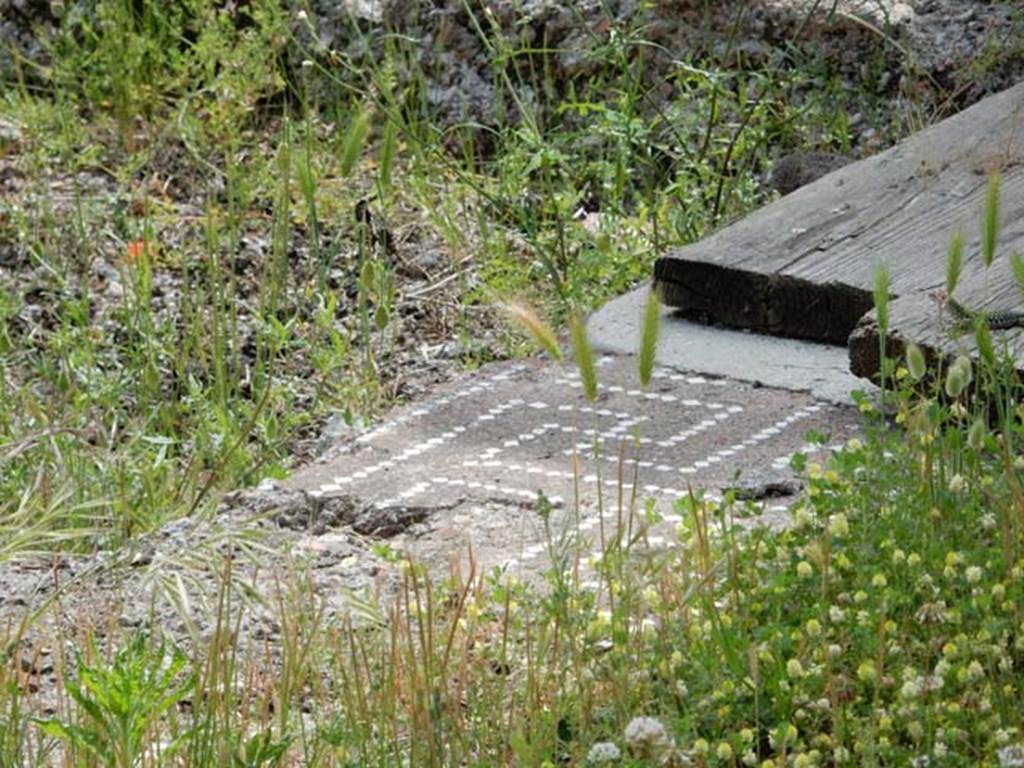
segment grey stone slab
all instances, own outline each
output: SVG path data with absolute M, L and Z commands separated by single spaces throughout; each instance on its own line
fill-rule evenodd
M 847 348 L 824 344 L 757 334 L 702 324 L 684 319 L 668 308 L 663 307 L 657 359 L 660 364 L 682 370 L 695 370 L 773 387 L 806 392 L 828 402 L 845 405 L 851 402 L 850 393 L 856 389 L 873 394 L 875 387 L 850 372 Z M 591 342 L 599 352 L 614 354 L 632 354 L 638 349 L 641 322 L 649 288 L 644 286 L 611 301 L 591 316 L 587 327 Z
M 638 387 L 634 357 L 606 356 L 599 361 L 599 394 L 595 403 L 586 401 L 577 371 L 571 367 L 540 360 L 491 366 L 411 407 L 355 440 L 348 453 L 300 471 L 286 485 L 318 496 L 351 495 L 385 514 L 416 521 L 392 541 L 421 557 L 435 561 L 450 558 L 472 547 L 480 563 L 537 570 L 545 555 L 543 522 L 535 509 L 539 492 L 553 504 L 550 520 L 557 531 L 574 525 L 597 546 L 602 527 L 606 535 L 635 491 L 641 508 L 647 498 L 664 519 L 665 535 L 681 517 L 675 501 L 701 487 L 716 495 L 746 473 L 785 479 L 792 454 L 817 449 L 804 441 L 809 429 L 824 433 L 835 443 L 858 431 L 857 414 L 809 395 L 660 367 L 648 390 Z

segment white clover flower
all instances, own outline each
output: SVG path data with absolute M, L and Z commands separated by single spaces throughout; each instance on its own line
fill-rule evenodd
M 802 579 L 810 578 L 813 574 L 813 569 L 810 563 L 806 561 L 800 561 L 797 566 L 796 570 L 798 576 Z
M 921 678 L 917 677 L 908 680 L 904 682 L 901 688 L 900 694 L 903 698 L 910 699 L 918 698 L 922 691 L 922 682 Z
M 941 690 L 944 685 L 944 677 L 938 674 L 922 675 L 922 688 L 924 692 L 932 692 Z
M 965 576 L 968 582 L 972 584 L 976 584 L 981 580 L 983 572 L 981 567 L 977 566 L 969 566 L 965 571 Z
M 972 660 L 967 668 L 967 676 L 972 681 L 976 681 L 984 677 L 984 669 L 978 660 Z
M 616 762 L 621 758 L 621 753 L 617 745 L 612 742 L 597 742 L 589 749 L 586 760 L 589 764 L 598 765 Z
M 304 10 L 299 10 L 296 15 L 297 20 L 304 22 L 308 20 L 308 13 Z
M 997 756 L 1000 768 L 1020 768 L 1024 767 L 1024 743 L 1007 746 L 1001 749 L 997 750 Z
M 797 528 L 809 527 L 814 521 L 814 519 L 808 510 L 805 507 L 801 506 L 794 509 L 793 514 L 794 526 Z
M 842 513 L 837 513 L 830 516 L 829 521 L 828 529 L 831 534 L 837 538 L 845 538 L 849 533 L 849 524 L 846 515 Z
M 663 724 L 656 718 L 644 716 L 632 718 L 624 731 L 624 738 L 630 750 L 641 757 L 658 759 L 674 747 L 674 742 L 667 732 Z
M 966 480 L 959 474 L 955 474 L 949 479 L 948 487 L 951 493 L 960 493 L 966 488 Z
M 830 621 L 837 624 L 845 621 L 846 615 L 844 610 L 833 604 L 829 609 L 829 617 Z
M 798 679 L 804 676 L 805 672 L 801 662 L 797 659 L 793 658 L 788 661 L 786 665 L 786 671 L 788 676 L 794 679 Z

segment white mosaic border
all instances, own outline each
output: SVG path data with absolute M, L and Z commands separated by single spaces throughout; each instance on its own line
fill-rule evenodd
M 555 408 L 558 412 L 584 414 L 617 419 L 619 423 L 609 431 L 599 433 L 598 440 L 619 439 L 626 430 L 647 420 L 647 416 L 577 404 L 561 404 L 554 406 L 539 400 L 528 402 L 521 398 L 513 398 L 494 406 L 467 423 L 458 425 L 406 448 L 396 455 L 346 475 L 338 476 L 310 491 L 311 496 L 321 496 L 339 491 L 358 480 L 364 480 L 382 470 L 389 469 L 441 446 L 474 427 L 493 421 L 509 412 L 522 408 L 541 410 Z M 720 403 L 704 403 L 695 399 L 682 399 L 671 393 L 650 393 L 637 390 L 623 391 L 626 396 L 657 400 L 693 408 L 702 407 L 717 412 L 704 429 L 726 419 L 731 415 L 743 411 L 741 406 L 726 406 Z M 571 433 L 594 435 L 595 430 L 554 422 L 548 422 L 528 433 L 521 433 L 503 443 L 502 447 L 493 446 L 484 450 L 483 457 L 487 461 L 502 451 L 556 430 Z M 463 395 L 457 393 L 451 397 L 439 399 L 426 407 L 413 411 L 375 431 L 359 437 L 365 443 L 416 417 L 422 417 Z M 486 387 L 474 388 L 476 394 L 493 388 L 495 383 L 507 379 L 511 371 L 492 378 Z M 697 433 L 692 429 L 675 437 L 679 443 Z M 641 437 L 641 443 L 650 443 L 652 439 Z

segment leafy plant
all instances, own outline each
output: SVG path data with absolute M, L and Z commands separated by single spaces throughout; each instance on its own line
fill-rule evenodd
M 89 753 L 104 764 L 118 768 L 133 768 L 152 748 L 152 735 L 162 716 L 193 691 L 195 680 L 192 675 L 182 675 L 188 659 L 177 647 L 169 648 L 164 641 L 154 648 L 146 635 L 140 633 L 134 636 L 127 645 L 118 651 L 109 665 L 102 662 L 95 644 L 90 646 L 91 663 L 81 652 L 76 653 L 77 678 L 65 681 L 66 690 L 78 707 L 80 718 L 76 721 L 53 718 L 37 721 L 43 732 L 68 742 L 74 749 Z M 160 750 L 164 755 L 172 754 L 182 740 L 180 736 Z

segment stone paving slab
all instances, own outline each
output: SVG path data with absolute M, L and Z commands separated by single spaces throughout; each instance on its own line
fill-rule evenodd
M 297 472 L 285 485 L 321 497 L 348 495 L 373 506 L 382 517 L 410 523 L 394 541 L 423 559 L 446 560 L 470 547 L 484 567 L 498 565 L 535 571 L 544 558 L 543 527 L 534 507 L 540 491 L 554 504 L 555 525 L 563 525 L 579 511 L 581 531 L 594 535 L 600 528 L 599 507 L 608 520 L 616 518 L 620 486 L 628 500 L 635 475 L 640 499 L 651 498 L 669 526 L 680 519 L 674 503 L 692 489 L 705 488 L 713 495 L 734 484 L 737 475 L 776 481 L 786 479 L 794 452 L 817 450 L 804 439 L 810 429 L 827 435 L 834 445 L 859 431 L 855 411 L 800 393 L 661 368 L 646 392 L 638 387 L 634 357 L 609 355 L 598 362 L 599 393 L 596 403 L 587 403 L 576 369 L 544 361 L 495 365 L 481 370 L 429 400 L 406 409 L 372 431 L 357 438 L 348 453 Z M 786 499 L 770 501 L 777 511 Z
M 657 356 L 658 362 L 680 369 L 698 370 L 708 374 L 790 390 L 807 392 L 817 398 L 841 405 L 849 405 L 854 389 L 873 397 L 878 391 L 874 385 L 850 372 L 848 351 L 844 347 L 763 335 L 690 321 L 669 308 L 662 307 Z M 589 317 L 587 328 L 592 346 L 599 352 L 616 355 L 629 354 L 639 348 L 644 311 L 650 288 L 645 285 L 608 302 Z

